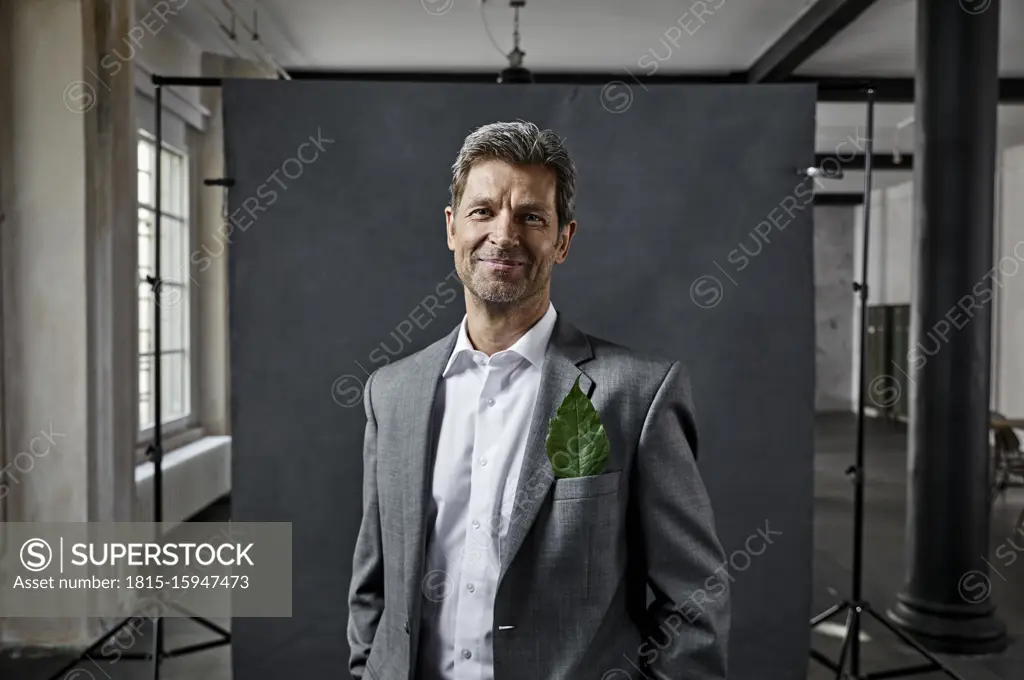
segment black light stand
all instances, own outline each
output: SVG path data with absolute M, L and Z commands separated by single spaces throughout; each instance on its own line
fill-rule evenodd
M 860 300 L 860 363 L 858 372 L 859 390 L 855 463 L 846 470 L 854 485 L 854 525 L 851 597 L 811 618 L 812 629 L 843 611 L 847 613 L 845 631 L 838 662 L 811 648 L 811 659 L 834 671 L 836 680 L 872 680 L 901 677 L 935 671 L 940 671 L 957 680 L 965 680 L 914 639 L 896 627 L 876 611 L 862 596 L 864 524 L 864 470 L 865 374 L 867 330 L 868 267 L 874 124 L 875 89 L 867 88 L 867 131 L 866 138 L 863 199 L 864 217 L 860 282 L 854 282 L 853 287 Z M 866 612 L 927 659 L 929 663 L 862 674 L 860 667 L 860 642 L 861 618 Z M 849 672 L 843 673 L 849 665 Z
M 162 602 L 163 605 L 177 610 L 189 619 L 217 634 L 217 639 L 172 650 L 165 649 L 164 617 L 160 615 L 143 617 L 138 614 L 125 618 L 72 661 L 50 676 L 47 680 L 65 680 L 69 671 L 88 659 L 140 660 L 152 662 L 151 673 L 152 680 L 159 680 L 161 666 L 164 660 L 183 656 L 231 644 L 231 633 L 213 622 L 195 615 L 174 602 Z M 147 455 L 154 467 L 152 520 L 155 526 L 155 541 L 162 539 L 163 505 L 163 482 L 162 471 L 163 449 L 162 437 L 161 368 L 161 327 L 160 288 L 163 282 L 160 275 L 161 200 L 162 188 L 162 84 L 154 75 L 155 93 L 155 143 L 154 242 L 155 247 L 153 274 L 146 279 L 154 299 L 153 338 L 153 384 L 154 414 L 153 439 L 147 449 Z M 101 652 L 104 645 L 134 621 L 141 618 L 149 618 L 152 624 L 153 640 L 151 652 L 120 652 L 115 656 L 109 656 Z

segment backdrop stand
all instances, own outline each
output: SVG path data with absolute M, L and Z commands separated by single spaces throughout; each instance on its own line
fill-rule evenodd
M 855 464 L 845 470 L 854 485 L 854 525 L 851 597 L 827 609 L 811 619 L 811 629 L 843 612 L 847 613 L 846 625 L 838 662 L 811 648 L 811 658 L 834 671 L 836 680 L 841 680 L 848 665 L 850 672 L 844 676 L 853 680 L 866 680 L 901 677 L 936 671 L 940 671 L 957 680 L 965 680 L 913 638 L 897 628 L 874 609 L 862 595 L 864 519 L 864 477 L 865 369 L 867 332 L 868 268 L 871 189 L 872 185 L 875 90 L 868 87 L 866 100 L 867 108 L 867 128 L 865 144 L 865 175 L 862 201 L 864 214 L 860 282 L 854 282 L 853 287 L 860 300 L 860 363 L 858 373 L 859 392 L 855 452 Z M 927 659 L 929 663 L 862 674 L 860 668 L 860 641 L 861 619 L 865 612 Z
M 177 605 L 169 604 L 193 621 L 217 634 L 219 639 L 167 651 L 164 642 L 163 616 L 153 618 L 154 640 L 152 653 L 122 653 L 119 657 L 95 655 L 109 640 L 139 616 L 126 617 L 72 661 L 50 676 L 47 680 L 65 680 L 65 674 L 90 658 L 152 661 L 152 679 L 159 680 L 161 661 L 231 644 L 231 632 L 207 620 L 193 615 Z M 957 680 L 964 679 L 946 667 L 930 653 L 873 611 L 868 604 L 860 599 L 860 550 L 863 515 L 862 487 L 854 499 L 862 507 L 855 515 L 859 519 L 855 533 L 855 556 L 854 597 L 832 607 L 812 619 L 812 627 L 845 610 L 849 610 L 847 629 L 839 665 L 812 649 L 811 656 L 828 667 L 837 670 L 837 678 L 841 677 L 843 664 L 852 628 L 859 630 L 859 614 L 866 610 L 909 644 L 933 661 L 931 665 L 905 670 L 865 676 L 855 675 L 856 679 L 888 677 L 940 668 Z M 224 79 L 215 77 L 170 77 L 154 75 L 150 78 L 155 87 L 156 117 L 156 206 L 161 199 L 160 172 L 162 148 L 162 86 L 203 87 L 221 87 Z M 160 363 L 157 359 L 154 372 L 155 412 L 154 440 L 146 451 L 154 465 L 154 522 L 162 521 L 162 450 L 160 414 Z M 819 101 L 845 101 L 868 85 L 868 117 L 873 124 L 874 90 L 870 85 L 874 80 L 820 77 L 799 82 L 815 82 L 831 93 L 830 97 L 819 97 Z M 155 356 L 159 357 L 160 324 L 159 303 L 159 235 L 161 214 L 158 208 L 155 220 L 155 233 L 157 253 L 154 276 L 147 278 L 155 303 L 154 331 L 155 335 Z M 384 81 L 393 80 L 417 80 L 424 74 L 383 74 L 367 72 L 362 74 L 323 74 L 322 80 L 343 79 Z M 864 198 L 865 204 L 865 254 L 867 247 L 867 198 L 870 193 L 872 138 L 869 127 Z M 615 78 L 599 78 L 596 82 L 592 74 L 562 74 L 565 82 L 581 84 L 605 83 Z M 861 389 L 858 434 L 858 471 L 862 463 L 863 393 Z M 428 75 L 427 82 L 465 82 L 465 78 L 452 74 Z M 207 181 L 208 186 L 232 186 L 233 179 Z M 864 312 L 863 303 L 866 299 L 866 290 L 862 290 L 862 335 L 861 352 L 863 356 Z M 854 665 L 859 662 L 859 646 L 851 658 Z M 863 481 L 857 472 L 854 483 L 862 486 Z M 661 82 L 656 78 L 643 78 L 643 82 Z M 492 83 L 493 73 L 485 75 Z M 860 371 L 863 375 L 864 367 L 862 359 Z M 866 259 L 863 277 L 866 281 Z
M 153 334 L 153 377 L 154 413 L 153 439 L 147 449 L 147 455 L 154 467 L 152 520 L 155 526 L 155 541 L 162 539 L 163 505 L 162 463 L 163 459 L 161 379 L 161 327 L 160 288 L 163 282 L 160 275 L 161 200 L 162 188 L 162 80 L 154 75 L 155 93 L 155 210 L 153 238 L 155 247 L 153 275 L 146 277 L 154 303 Z M 122 620 L 77 657 L 51 676 L 47 680 L 64 680 L 69 671 L 90 658 L 151 661 L 151 678 L 159 680 L 163 661 L 231 644 L 231 632 L 204 618 L 195 615 L 173 602 L 161 604 L 176 610 L 192 621 L 217 634 L 217 639 L 170 650 L 166 649 L 165 640 L 164 617 L 160 614 L 151 618 L 153 639 L 151 652 L 120 652 L 117 656 L 102 654 L 102 647 L 135 620 L 143 617 L 137 613 Z M 219 85 L 221 81 L 217 80 L 204 85 Z

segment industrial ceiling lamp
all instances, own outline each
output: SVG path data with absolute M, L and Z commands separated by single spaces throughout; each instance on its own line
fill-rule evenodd
M 525 54 L 519 47 L 519 9 L 525 6 L 527 0 L 511 0 L 510 5 L 514 10 L 514 27 L 513 36 L 514 46 L 507 56 L 510 65 L 500 72 L 497 82 L 502 84 L 513 83 L 534 83 L 534 78 L 532 72 L 522 65 Z

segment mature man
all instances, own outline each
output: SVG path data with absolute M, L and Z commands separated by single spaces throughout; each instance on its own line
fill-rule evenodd
M 707 680 L 725 678 L 729 607 L 727 582 L 716 575 L 725 562 L 706 491 L 696 466 L 697 438 L 688 378 L 679 362 L 646 357 L 580 331 L 549 301 L 552 267 L 565 261 L 578 224 L 573 220 L 576 170 L 557 135 L 524 121 L 481 126 L 466 138 L 454 164 L 450 206 L 445 209 L 447 243 L 465 291 L 466 314 L 460 325 L 426 349 L 375 371 L 365 385 L 364 504 L 353 564 L 348 631 L 351 675 L 376 680 L 622 680 L 632 678 Z M 548 430 L 563 401 L 575 388 L 595 407 L 608 447 L 602 468 L 582 476 L 568 476 L 546 446 Z M 580 446 L 569 445 L 560 455 L 579 462 Z

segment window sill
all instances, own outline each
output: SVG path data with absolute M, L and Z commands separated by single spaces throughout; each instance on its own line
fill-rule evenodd
M 184 446 L 166 450 L 162 460 L 163 501 L 162 516 L 163 521 L 174 525 L 187 520 L 213 502 L 229 493 L 231 489 L 231 436 L 210 436 L 198 439 Z M 155 469 L 153 462 L 148 461 L 137 466 L 135 470 L 136 504 L 134 521 L 151 521 L 153 516 L 153 481 Z
M 170 452 L 193 443 L 204 437 L 205 430 L 201 427 L 191 427 L 166 434 L 162 438 L 163 451 L 165 456 Z M 151 435 L 136 444 L 136 466 L 151 462 L 147 453 L 152 440 Z

